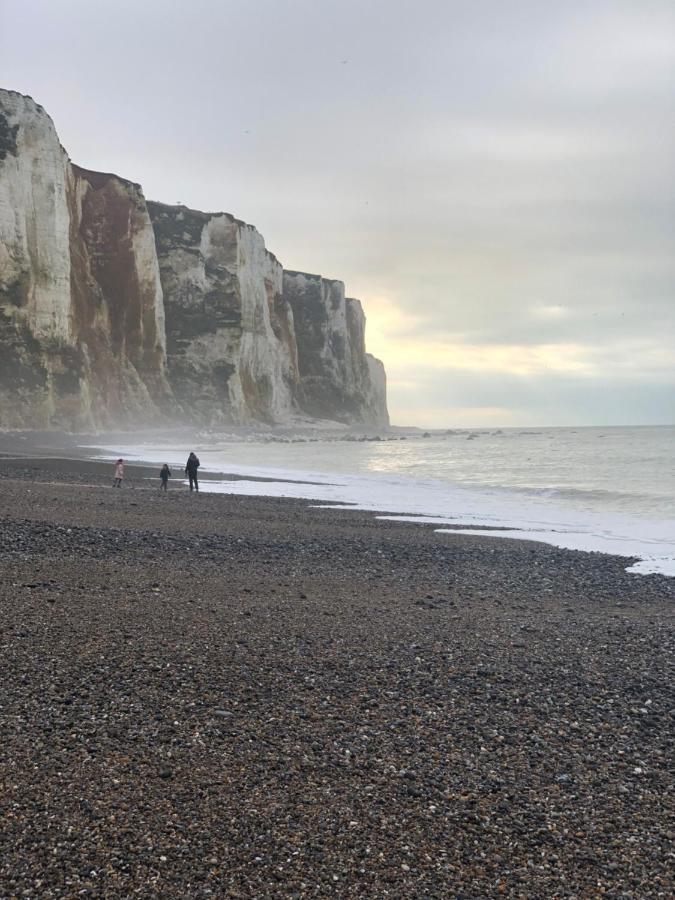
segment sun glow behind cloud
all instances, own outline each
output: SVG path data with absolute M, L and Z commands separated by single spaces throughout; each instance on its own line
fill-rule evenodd
M 417 337 L 420 318 L 400 308 L 392 301 L 382 297 L 370 297 L 368 301 L 368 346 L 373 353 L 387 358 L 390 365 L 398 369 L 405 368 L 414 373 L 416 368 L 455 369 L 476 371 L 486 373 L 532 376 L 545 372 L 573 373 L 590 377 L 604 373 L 603 356 L 605 348 L 570 342 L 531 344 L 498 344 L 473 343 L 461 333 L 453 338 L 441 335 L 435 336 L 424 333 L 424 338 Z M 544 307 L 531 310 L 532 317 L 555 321 L 565 318 L 569 312 L 558 306 Z M 657 347 L 652 349 L 656 362 L 664 366 L 675 365 L 675 353 Z
M 588 399 L 612 390 L 616 399 L 629 383 L 634 386 L 665 383 L 666 396 L 670 387 L 673 400 L 670 407 L 675 415 L 675 347 L 664 347 L 658 340 L 625 338 L 620 344 L 609 347 L 603 343 L 555 342 L 536 344 L 473 343 L 461 336 L 417 336 L 421 319 L 382 296 L 375 296 L 368 303 L 368 344 L 373 353 L 387 358 L 388 382 L 392 420 L 396 424 L 408 424 L 423 427 L 495 427 L 553 422 L 556 418 L 554 412 L 556 389 L 568 379 L 573 392 L 585 389 Z M 550 410 L 528 417 L 527 410 L 504 403 L 500 406 L 486 398 L 485 381 L 497 384 L 516 386 L 527 395 L 541 391 L 551 397 Z M 431 390 L 425 399 L 420 383 L 424 379 L 432 384 L 463 385 L 458 392 L 467 402 L 458 402 L 456 393 L 449 391 L 450 399 L 433 405 L 428 400 L 442 396 Z M 529 311 L 533 319 L 559 322 L 571 315 L 567 309 L 558 305 L 534 307 Z M 597 421 L 611 425 L 613 415 L 620 420 L 621 400 L 617 405 L 607 404 L 608 417 Z M 574 410 L 584 408 L 573 403 L 566 424 L 575 424 Z M 483 402 L 471 404 L 476 381 Z M 487 396 L 503 396 L 502 391 L 488 389 Z

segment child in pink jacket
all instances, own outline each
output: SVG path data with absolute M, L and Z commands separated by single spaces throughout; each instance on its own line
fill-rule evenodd
M 123 459 L 119 458 L 115 465 L 115 474 L 113 483 L 113 487 L 121 488 L 122 483 L 124 476 L 124 464 Z

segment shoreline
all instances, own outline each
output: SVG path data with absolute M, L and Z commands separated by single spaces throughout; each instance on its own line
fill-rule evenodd
M 507 540 L 533 540 L 563 549 L 594 553 L 605 553 L 624 559 L 627 572 L 639 578 L 657 574 L 675 579 L 675 521 L 611 513 L 606 519 L 594 511 L 580 509 L 569 511 L 554 500 L 545 504 L 505 494 L 495 500 L 489 491 L 461 484 L 440 485 L 442 493 L 429 493 L 431 482 L 408 483 L 404 477 L 393 492 L 378 482 L 377 475 L 284 469 L 245 465 L 231 461 L 234 472 L 227 471 L 226 466 L 206 462 L 199 471 L 204 493 L 212 491 L 244 496 L 288 497 L 367 512 L 374 516 L 437 525 L 437 533 L 478 534 L 482 531 Z M 88 436 L 46 432 L 0 433 L 0 459 L 10 451 L 35 460 L 52 459 L 53 463 L 79 460 L 82 468 L 98 473 L 97 464 L 111 465 L 116 453 L 100 445 L 85 442 Z M 103 443 L 111 446 L 114 438 L 122 438 L 122 455 L 132 460 L 125 465 L 135 487 L 141 478 L 152 479 L 163 460 L 160 453 L 171 461 L 176 481 L 182 477 L 182 464 L 177 462 L 175 447 L 157 450 L 157 462 L 148 462 L 153 452 L 142 443 L 132 451 L 124 442 L 129 436 L 121 433 L 107 435 Z M 181 432 L 145 432 L 145 438 L 176 440 Z M 457 509 L 456 515 L 447 515 L 447 509 Z M 202 460 L 211 454 L 203 447 Z
M 491 525 L 482 523 L 454 522 L 420 513 L 401 513 L 393 509 L 367 509 L 357 503 L 346 505 L 341 501 L 305 495 L 297 497 L 275 493 L 235 493 L 224 490 L 212 492 L 226 496 L 257 497 L 305 502 L 315 507 L 358 512 L 381 521 L 396 521 L 430 527 L 436 534 L 477 535 L 494 532 L 494 538 L 555 546 L 534 537 L 530 538 L 516 526 Z M 90 447 L 80 447 L 81 455 L 63 456 L 8 456 L 0 451 L 0 465 L 14 463 L 24 477 L 30 477 L 30 472 L 41 472 L 46 463 L 52 471 L 57 471 L 69 481 L 83 484 L 82 475 L 85 470 L 96 478 L 96 484 L 88 484 L 89 487 L 104 486 L 111 480 L 114 457 L 97 459 L 90 456 Z M 255 484 L 270 484 L 324 487 L 331 482 L 316 482 L 310 478 L 296 479 L 247 473 L 206 470 L 203 466 L 198 474 L 201 485 L 244 482 Z M 152 483 L 156 484 L 161 463 L 137 460 L 130 462 L 125 461 L 125 488 L 153 490 Z M 641 572 L 632 569 L 643 561 L 640 556 L 558 546 L 557 549 L 610 556 L 623 561 L 625 569 L 630 575 L 673 577 L 669 572 Z M 182 471 L 177 476 L 175 466 L 172 480 L 173 490 L 187 488 L 187 480 Z M 211 493 L 208 489 L 201 493 Z
M 242 495 L 290 497 L 358 509 L 372 514 L 437 524 L 440 530 L 475 532 L 485 530 L 508 539 L 534 540 L 564 549 L 606 553 L 627 559 L 627 572 L 641 576 L 655 574 L 675 577 L 675 517 L 623 512 L 567 504 L 555 496 L 543 498 L 503 486 L 476 485 L 396 474 L 392 483 L 383 471 L 365 472 L 349 469 L 314 467 L 309 459 L 298 469 L 283 458 L 274 465 L 261 465 L 260 455 L 253 454 L 242 463 L 241 454 L 235 451 L 228 460 L 236 474 L 223 474 L 222 492 Z M 217 474 L 223 467 L 222 461 L 207 463 L 211 484 L 206 490 L 219 491 Z M 140 461 L 154 451 L 141 444 L 134 448 L 126 447 L 126 453 Z M 202 460 L 211 455 L 210 451 L 203 449 Z M 173 459 L 174 447 L 165 451 Z
M 607 895 L 653 897 L 671 896 L 673 709 L 675 582 L 662 576 L 628 576 L 619 557 L 560 550 L 540 543 L 435 533 L 427 526 L 376 519 L 369 513 L 313 507 L 308 501 L 205 493 L 197 497 L 173 484 L 165 497 L 154 487 L 112 491 L 106 462 L 90 487 L 78 462 L 0 460 L 0 664 L 5 688 L 0 717 L 5 752 L 0 760 L 4 830 L 0 875 L 8 895 L 74 896 L 84 891 L 97 896 L 394 897 Z

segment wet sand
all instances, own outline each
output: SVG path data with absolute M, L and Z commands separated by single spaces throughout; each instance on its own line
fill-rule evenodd
M 675 578 L 627 575 L 622 558 L 564 551 L 539 544 L 433 532 L 433 527 L 381 521 L 363 513 L 311 508 L 310 502 L 207 494 L 193 496 L 174 480 L 167 496 L 159 494 L 155 468 L 128 467 L 125 488 L 112 491 L 110 464 L 0 457 L 0 641 L 2 645 L 0 895 L 60 897 L 668 897 L 673 895 L 673 771 Z

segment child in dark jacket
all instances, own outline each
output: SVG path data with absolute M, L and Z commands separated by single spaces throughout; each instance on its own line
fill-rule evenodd
M 168 487 L 168 480 L 171 476 L 171 472 L 166 462 L 162 467 L 160 471 L 160 489 L 163 491 L 167 491 Z

